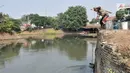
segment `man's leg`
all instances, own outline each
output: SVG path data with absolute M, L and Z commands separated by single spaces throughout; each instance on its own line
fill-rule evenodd
M 104 29 L 104 25 L 106 25 L 102 22 L 104 17 L 102 17 L 100 21 L 101 28 Z
M 109 16 L 107 15 L 105 15 L 102 21 L 105 25 Z
M 105 18 L 107 22 L 108 15 L 105 14 L 101 19 L 100 21 L 101 27 L 101 28 L 105 29 L 105 26 L 106 22 L 104 22 L 104 20 Z

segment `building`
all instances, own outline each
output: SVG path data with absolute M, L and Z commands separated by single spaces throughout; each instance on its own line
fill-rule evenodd
M 127 22 L 128 28 L 129 30 L 130 28 L 130 4 L 120 3 L 118 3 L 117 6 L 117 11 L 122 9 L 123 10 L 125 11 L 124 18 L 125 18 L 125 22 Z M 124 22 L 121 22 L 121 26 L 123 29 Z

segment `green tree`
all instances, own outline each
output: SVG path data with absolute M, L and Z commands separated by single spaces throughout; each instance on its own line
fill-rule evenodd
M 29 15 L 24 15 L 21 17 L 21 21 L 25 23 L 29 22 L 31 19 L 31 23 L 33 23 L 37 25 L 37 27 L 40 22 L 39 18 L 40 20 L 40 16 L 37 14 L 27 14 Z
M 15 24 L 10 20 L 9 15 L 5 14 L 3 14 L 4 23 L 3 21 L 0 25 L 0 32 L 3 33 L 3 32 L 12 33 L 13 28 L 13 24 Z
M 60 26 L 58 22 L 59 21 L 57 17 L 52 17 L 52 25 L 51 26 L 55 29 L 59 29 L 59 25 Z
M 67 19 L 65 19 L 65 14 L 64 13 L 60 13 L 56 15 L 58 16 L 54 19 L 53 18 L 54 22 L 54 26 L 52 26 L 56 28 L 57 29 L 61 29 L 59 28 L 66 25 L 64 24 L 67 24 L 66 20 L 67 22 Z
M 101 20 L 97 19 L 93 18 L 90 22 L 90 24 L 96 23 L 100 21 Z
M 121 9 L 122 10 L 117 11 L 116 14 L 116 18 L 119 20 L 123 18 L 125 13 L 125 11 Z
M 0 26 L 0 33 L 6 33 L 4 32 L 8 33 L 12 33 L 10 34 L 14 33 L 11 31 L 14 31 L 19 32 L 20 30 L 20 21 L 21 20 L 17 19 L 10 18 L 8 14 L 6 14 L 0 13 L 0 23 L 1 21 Z
M 21 19 L 23 22 L 29 22 L 27 21 L 31 20 L 31 23 L 36 25 L 37 26 L 42 26 L 46 28 L 47 27 L 51 27 L 53 23 L 53 18 L 51 17 L 44 16 L 40 16 L 37 14 L 30 14 L 26 15 L 23 15 Z
M 82 27 L 85 26 L 87 21 L 89 21 L 87 19 L 86 8 L 82 6 L 73 6 L 69 7 L 67 11 L 63 13 L 61 13 L 57 15 L 58 19 L 58 24 L 64 26 L 63 28 L 66 29 L 71 30 L 69 31 L 73 30 L 71 31 L 76 30 L 77 30 Z
M 17 32 L 18 32 L 22 31 L 20 29 L 21 20 L 20 19 L 16 19 L 10 18 L 10 19 L 13 23 L 13 28 L 12 29 Z

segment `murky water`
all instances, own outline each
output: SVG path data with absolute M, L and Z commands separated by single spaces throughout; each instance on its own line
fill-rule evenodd
M 94 52 L 96 45 L 96 40 L 92 39 L 85 38 L 77 36 L 65 36 L 65 37 L 58 39 L 58 38 L 53 40 L 39 39 L 27 39 L 22 43 L 12 43 L 12 44 L 1 49 L 0 56 L 0 73 L 93 73 L 93 70 L 89 67 L 89 63 L 95 62 L 94 61 Z

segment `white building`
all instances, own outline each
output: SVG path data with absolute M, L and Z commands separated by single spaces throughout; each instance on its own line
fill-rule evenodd
M 122 22 L 121 26 L 122 25 L 122 30 L 124 27 L 125 29 L 130 29 L 130 4 L 120 3 L 117 4 L 117 12 L 118 10 L 123 9 L 123 10 L 126 10 L 127 13 L 124 15 L 126 17 L 126 20 L 127 20 L 126 22 Z M 128 17 L 129 17 L 129 18 Z M 128 18 L 128 19 L 127 19 Z

